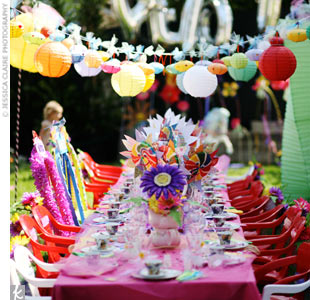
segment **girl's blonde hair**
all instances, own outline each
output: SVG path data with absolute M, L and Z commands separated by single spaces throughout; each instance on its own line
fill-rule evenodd
M 63 108 L 57 101 L 53 100 L 51 101 L 49 101 L 45 106 L 43 110 L 43 116 L 45 120 L 48 119 L 49 115 L 54 112 L 63 113 Z

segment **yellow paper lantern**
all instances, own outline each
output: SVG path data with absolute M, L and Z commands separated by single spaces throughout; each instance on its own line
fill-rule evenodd
M 84 60 L 85 65 L 90 68 L 96 68 L 100 67 L 102 63 L 102 59 L 100 55 L 97 51 L 93 50 L 89 50 L 86 54 Z
M 104 51 L 97 51 L 99 55 L 100 55 L 103 62 L 107 61 L 109 60 L 111 56 L 109 55 L 110 54 Z
M 34 62 L 34 56 L 36 51 L 39 47 L 39 45 L 27 43 L 22 36 L 15 38 L 10 38 L 10 63 L 13 67 L 21 69 L 29 72 L 33 72 L 33 73 L 37 72 Z M 34 30 L 34 26 L 33 15 L 30 13 L 25 13 L 18 15 L 15 19 L 16 22 L 21 22 L 24 26 L 24 33 L 30 32 Z
M 44 44 L 40 46 L 35 54 L 35 65 L 39 73 L 44 76 L 53 77 L 61 77 L 69 71 L 72 61 L 71 54 L 67 48 L 60 42 L 50 42 Z
M 24 32 L 24 25 L 20 22 L 14 19 L 10 21 L 10 38 L 17 38 L 21 36 Z
M 61 43 L 66 47 L 69 49 L 74 45 L 74 41 L 70 38 L 65 38 L 67 39 L 64 39 Z
M 46 37 L 42 34 L 38 32 L 26 32 L 28 33 L 24 33 L 23 36 L 24 40 L 29 43 L 32 44 L 40 45 L 46 42 Z
M 290 30 L 287 34 L 287 38 L 292 41 L 295 42 L 301 42 L 306 40 L 307 38 L 306 29 L 301 29 L 297 28 L 297 29 Z
M 175 69 L 180 72 L 184 72 L 186 71 L 194 65 L 194 63 L 188 60 L 182 60 L 184 61 L 180 61 L 175 64 Z
M 142 63 L 140 62 L 136 64 L 139 68 L 141 68 L 145 75 L 150 75 L 155 73 L 154 67 L 153 69 L 149 64 L 145 63 Z
M 143 71 L 139 67 L 135 65 L 130 65 L 124 64 L 126 65 L 122 65 L 121 70 L 117 73 L 113 74 L 111 77 L 111 83 L 112 87 L 116 93 L 123 97 L 125 96 L 129 96 L 133 97 L 140 93 L 144 89 L 146 82 L 146 78 Z
M 221 59 L 227 67 L 230 66 L 231 66 L 231 56 L 224 56 L 226 57 L 222 57 Z
M 243 53 L 234 53 L 230 61 L 232 67 L 238 69 L 244 68 L 246 67 L 248 63 L 248 59 L 246 55 Z
M 155 74 L 153 73 L 154 74 L 146 75 L 145 76 L 146 82 L 144 87 L 142 91 L 143 92 L 145 92 L 151 88 L 155 80 Z

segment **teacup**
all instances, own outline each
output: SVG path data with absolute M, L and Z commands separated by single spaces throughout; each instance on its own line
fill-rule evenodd
M 100 250 L 105 250 L 107 247 L 109 240 L 109 235 L 107 233 L 103 232 L 98 232 L 93 235 L 96 241 L 97 247 Z
M 225 218 L 224 218 L 220 216 L 215 215 L 214 217 L 213 215 L 213 220 L 216 227 L 222 227 L 225 223 Z
M 145 261 L 145 265 L 147 268 L 149 276 L 150 275 L 158 275 L 160 272 L 160 268 L 162 264 L 162 261 L 158 259 L 151 259 L 153 260 L 149 260 Z
M 127 187 L 125 186 L 121 188 L 121 192 L 125 194 L 129 194 L 130 190 L 130 187 Z
M 233 233 L 234 232 L 226 230 L 228 231 L 221 231 L 217 232 L 217 234 L 219 238 L 219 239 L 221 245 L 226 245 L 230 244 L 231 238 L 233 234 Z
M 119 209 L 111 208 L 107 210 L 108 218 L 108 219 L 113 220 L 113 219 L 117 219 L 117 218 L 119 214 Z
M 207 202 L 209 206 L 211 206 L 217 204 L 218 204 L 218 199 L 214 197 L 209 197 L 211 198 L 208 198 Z
M 211 205 L 211 207 L 213 214 L 218 215 L 216 214 L 221 214 L 223 213 L 224 205 L 224 204 L 215 204 Z
M 218 245 L 211 245 L 209 249 L 210 251 L 210 255 L 214 255 L 215 254 L 220 255 L 224 255 L 224 248 L 222 246 Z
M 106 228 L 109 234 L 111 235 L 115 235 L 117 233 L 119 225 L 119 223 L 114 222 L 110 222 L 106 224 Z
M 110 208 L 113 209 L 117 209 L 117 211 L 120 207 L 121 203 L 120 201 L 113 201 L 109 203 Z

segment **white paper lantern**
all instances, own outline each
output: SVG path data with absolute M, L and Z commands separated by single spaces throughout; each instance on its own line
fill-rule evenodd
M 204 66 L 195 65 L 187 71 L 185 73 L 183 80 L 183 85 L 185 89 L 191 96 L 196 97 L 200 97 L 204 98 L 209 96 L 216 90 L 218 83 L 217 76 L 209 72 L 207 68 Z
M 188 94 L 183 85 L 183 80 L 185 73 L 185 72 L 182 73 L 177 75 L 176 78 L 176 83 L 178 87 L 181 91 L 182 92 L 185 94 Z
M 102 71 L 101 67 L 97 68 L 89 68 L 85 63 L 83 59 L 81 62 L 77 63 L 74 64 L 74 67 L 78 74 L 82 76 L 83 77 L 92 77 L 97 75 Z

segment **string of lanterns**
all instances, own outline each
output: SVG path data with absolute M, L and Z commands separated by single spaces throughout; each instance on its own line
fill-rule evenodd
M 11 51 L 10 62 L 12 66 L 30 72 L 39 72 L 42 76 L 53 77 L 60 77 L 66 74 L 73 63 L 77 73 L 84 77 L 97 76 L 101 71 L 111 74 L 111 85 L 115 92 L 121 96 L 134 96 L 151 88 L 155 80 L 155 75 L 165 72 L 176 74 L 176 83 L 181 91 L 194 97 L 208 97 L 216 90 L 218 83 L 217 75 L 222 75 L 227 72 L 236 81 L 248 81 L 254 77 L 258 68 L 267 80 L 280 81 L 288 79 L 294 72 L 296 68 L 296 59 L 291 50 L 284 46 L 284 39 L 277 33 L 267 41 L 262 36 L 249 39 L 245 42 L 235 34 L 235 44 L 225 44 L 217 47 L 203 43 L 198 44 L 199 52 L 192 50 L 188 52 L 180 51 L 177 47 L 172 53 L 165 53 L 165 49 L 159 45 L 155 51 L 153 45 L 143 51 L 144 47 L 140 45 L 135 48 L 124 42 L 121 48 L 115 47 L 117 40 L 114 36 L 111 41 L 102 42 L 89 35 L 86 39 L 93 48 L 88 48 L 81 43 L 82 36 L 76 37 L 76 31 L 72 34 L 56 30 L 52 33 L 48 28 L 42 27 L 39 32 L 35 30 L 33 14 L 29 13 L 22 13 L 12 19 L 10 23 Z M 297 28 L 292 29 L 287 32 L 287 39 L 296 42 L 302 42 L 310 38 L 310 26 L 306 29 L 299 28 L 300 21 L 296 23 Z M 239 45 L 244 47 L 247 42 L 251 44 L 248 51 L 244 53 L 239 52 Z M 115 54 L 126 53 L 126 60 L 122 61 L 115 58 Z M 160 57 L 158 61 L 147 63 L 147 56 Z M 191 59 L 201 54 L 200 60 L 195 63 Z M 97 50 L 99 44 L 109 50 L 105 51 Z M 165 66 L 166 56 L 170 56 L 170 64 Z M 212 61 L 204 59 L 218 56 Z M 171 63 L 172 56 L 177 62 Z M 219 54 L 229 54 L 221 58 Z M 190 60 L 185 60 L 185 56 L 190 56 Z

